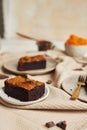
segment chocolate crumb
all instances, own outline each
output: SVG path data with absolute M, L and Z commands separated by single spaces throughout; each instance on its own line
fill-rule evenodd
M 66 122 L 67 121 L 61 121 L 57 123 L 56 126 L 60 127 L 62 130 L 66 130 L 66 125 L 67 127 Z
M 52 121 L 48 122 L 44 125 L 48 128 L 52 128 L 51 127 L 55 126 L 55 123 Z
M 45 83 L 50 84 L 53 82 L 50 80 L 49 80 Z
M 71 89 L 70 89 L 71 91 L 73 90 Z

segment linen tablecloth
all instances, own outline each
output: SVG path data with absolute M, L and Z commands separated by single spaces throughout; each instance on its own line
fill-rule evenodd
M 86 117 L 87 111 L 87 103 L 82 102 L 78 100 L 74 101 L 71 101 L 70 99 L 70 95 L 69 95 L 61 89 L 60 88 L 62 82 L 69 76 L 73 74 L 77 74 L 86 73 L 85 71 L 73 71 L 76 69 L 81 68 L 81 64 L 79 64 L 72 58 L 66 55 L 65 54 L 65 53 L 59 50 L 54 50 L 50 51 L 47 51 L 46 54 L 47 55 L 51 56 L 53 58 L 59 58 L 63 61 L 57 64 L 55 71 L 49 73 L 44 75 L 32 76 L 31 77 L 45 82 L 50 79 L 52 80 L 52 84 L 50 86 L 49 84 L 50 93 L 48 97 L 43 101 L 35 104 L 24 106 L 17 106 L 9 104 L 5 102 L 1 99 L 0 101 L 1 103 L 0 108 L 1 106 L 1 114 L 0 112 L 2 118 L 0 118 L 0 119 L 2 123 L 1 130 L 8 130 L 4 125 L 4 120 L 3 116 L 7 115 L 6 117 L 8 116 L 8 118 L 6 118 L 5 117 L 5 122 L 7 121 L 9 125 L 8 127 L 9 129 L 23 130 L 21 129 L 39 130 L 46 129 L 46 127 L 44 125 L 46 121 L 54 120 L 56 123 L 61 120 L 66 120 L 67 122 L 67 130 L 86 130 L 87 126 L 87 115 Z M 1 65 L 7 60 L 5 59 L 11 59 L 21 55 L 23 54 L 7 53 L 1 53 L 0 57 Z M 58 129 L 57 127 L 53 127 L 52 129 Z M 9 119 L 10 119 L 11 123 L 10 125 Z M 1 72 L 3 72 L 2 69 Z M 66 65 L 66 70 L 65 68 Z

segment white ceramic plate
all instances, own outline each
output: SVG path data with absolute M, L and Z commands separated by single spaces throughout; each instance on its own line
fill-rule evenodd
M 3 67 L 9 71 L 17 74 L 28 74 L 32 75 L 43 74 L 51 71 L 54 70 L 57 64 L 57 63 L 54 59 L 47 57 L 46 60 L 46 68 L 44 69 L 33 70 L 25 71 L 18 71 L 17 68 L 18 60 L 20 59 L 16 59 L 10 60 L 5 63 L 4 63 Z
M 62 86 L 62 87 L 68 94 L 72 95 L 75 90 L 77 86 L 78 77 L 80 76 L 77 75 L 73 75 L 75 76 L 71 76 L 63 81 Z M 86 92 L 85 87 L 81 87 L 80 95 L 79 95 L 78 99 L 87 103 L 87 90 Z M 84 76 L 85 76 L 85 75 L 84 74 Z
M 2 98 L 5 102 L 15 105 L 30 105 L 36 103 L 37 103 L 44 100 L 48 97 L 49 93 L 49 87 L 47 86 L 45 86 L 45 92 L 43 96 L 41 98 L 37 99 L 38 100 L 24 102 L 11 97 L 7 95 L 4 91 L 4 87 L 0 89 L 0 98 Z

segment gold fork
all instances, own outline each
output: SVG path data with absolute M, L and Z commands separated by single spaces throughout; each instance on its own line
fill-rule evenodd
M 84 77 L 80 75 L 78 79 L 77 86 L 76 90 L 75 90 L 70 99 L 72 100 L 76 100 L 79 96 L 81 87 L 85 85 L 85 81 Z

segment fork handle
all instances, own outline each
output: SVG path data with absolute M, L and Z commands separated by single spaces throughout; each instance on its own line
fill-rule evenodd
M 76 100 L 78 97 L 80 92 L 81 86 L 82 85 L 78 85 L 76 89 L 72 95 L 70 99 L 72 100 Z

